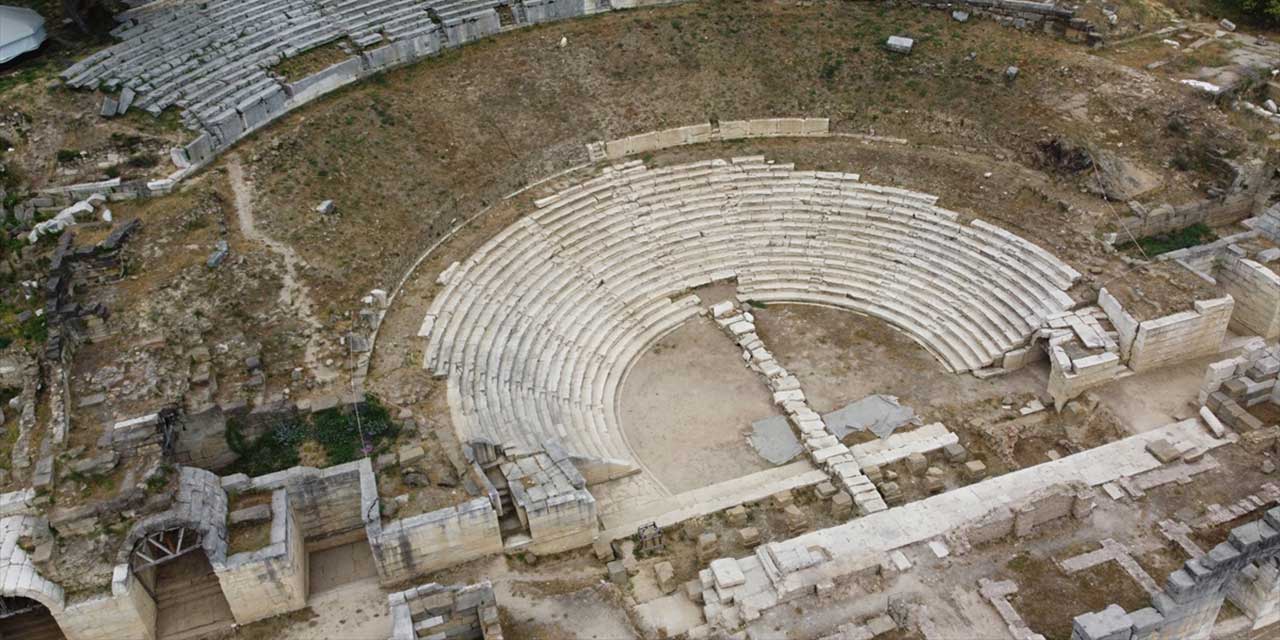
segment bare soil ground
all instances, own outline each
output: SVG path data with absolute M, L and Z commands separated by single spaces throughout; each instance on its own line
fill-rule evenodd
M 1113 603 L 1124 607 L 1127 612 L 1151 605 L 1149 596 L 1117 563 L 1109 562 L 1067 576 L 1050 558 L 1024 551 L 1010 559 L 1005 567 L 1019 586 L 1019 592 L 1010 601 L 1031 627 L 1051 640 L 1068 640 L 1071 636 L 1071 622 L 1074 616 L 1103 609 Z
M 707 317 L 694 318 L 655 344 L 638 362 L 626 379 L 619 405 L 619 415 L 627 440 L 643 465 L 671 492 L 678 493 L 747 475 L 771 467 L 746 441 L 751 423 L 777 413 L 760 376 L 746 368 L 734 343 Z
M 759 334 L 783 366 L 798 377 L 815 412 L 830 412 L 872 394 L 896 395 L 901 403 L 926 416 L 933 407 L 968 404 L 1012 394 L 1036 394 L 1045 387 L 1040 373 L 1031 368 L 989 380 L 980 380 L 973 376 L 952 374 L 929 352 L 908 336 L 884 321 L 838 309 L 809 305 L 769 305 L 763 308 L 753 308 Z
M 1117 415 L 1123 425 L 1132 433 L 1150 430 L 1193 415 L 1193 410 L 1199 410 L 1198 395 L 1208 364 L 1226 358 L 1225 354 L 1206 357 L 1149 372 L 1143 372 L 1109 384 L 1095 391 L 1097 397 Z

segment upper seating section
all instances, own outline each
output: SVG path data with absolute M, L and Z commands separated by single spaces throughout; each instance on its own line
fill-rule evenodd
M 753 157 L 650 169 L 636 162 L 609 168 L 599 177 L 537 202 L 540 210 L 503 231 L 450 273 L 445 289 L 435 298 L 420 333 L 428 338 L 425 363 L 437 375 L 447 375 L 455 426 L 464 440 L 476 437 L 535 446 L 544 438 L 559 437 L 578 455 L 630 459 L 613 406 L 626 371 L 650 343 L 700 311 L 689 290 L 708 283 L 736 279 L 744 299 L 830 305 L 882 318 L 915 338 L 952 371 L 963 372 L 998 364 L 1005 353 L 1025 345 L 1044 317 L 1074 305 L 1067 293 L 1080 274 L 1036 246 L 983 221 L 962 224 L 956 214 L 936 207 L 934 196 L 863 184 L 852 174 L 807 171 Z
M 585 0 L 183 0 L 145 5 L 121 14 L 121 24 L 111 33 L 122 42 L 87 57 L 61 74 L 72 87 L 99 89 L 120 95 L 109 99 L 102 113 L 109 116 L 137 106 L 155 115 L 174 105 L 182 109 L 186 127 L 211 134 L 212 141 L 198 145 L 198 159 L 205 159 L 205 144 L 223 149 L 250 129 L 286 111 L 290 96 L 285 80 L 269 72 L 278 62 L 344 38 L 354 54 L 361 49 L 365 74 L 393 64 L 413 60 L 499 32 L 505 26 L 520 26 L 584 14 Z M 504 25 L 498 9 L 502 8 L 511 19 Z M 389 45 L 404 45 L 394 51 L 383 50 Z
M 122 22 L 112 33 L 123 42 L 84 59 L 62 74 L 71 86 L 121 91 L 125 109 L 129 102 L 156 114 L 175 104 L 187 110 L 189 126 L 200 125 L 237 106 L 252 95 L 281 86 L 278 81 L 268 75 L 266 69 L 284 59 L 337 39 L 344 34 L 314 0 L 211 0 L 168 4 L 156 8 L 142 7 L 124 14 Z

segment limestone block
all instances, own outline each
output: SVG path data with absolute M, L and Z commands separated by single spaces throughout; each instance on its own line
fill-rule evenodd
M 738 530 L 739 539 L 742 545 L 747 548 L 753 548 L 757 546 L 761 543 L 761 536 L 759 530 L 754 527 L 746 527 Z
M 738 564 L 737 560 L 732 558 L 721 558 L 715 560 L 710 563 L 710 567 L 716 586 L 722 589 L 727 589 L 745 584 L 746 578 Z
M 907 456 L 906 460 L 909 470 L 914 474 L 920 474 L 926 471 L 928 467 L 928 462 L 927 457 L 922 453 L 916 452 Z
M 978 481 L 985 477 L 987 473 L 987 467 L 982 461 L 976 460 L 972 460 L 965 463 L 964 468 L 965 476 L 971 481 Z
M 910 38 L 899 36 L 890 36 L 885 44 L 886 48 L 891 51 L 896 53 L 907 54 L 911 52 L 914 45 L 914 40 Z
M 229 524 L 235 525 L 270 521 L 272 516 L 270 504 L 261 504 L 231 512 L 229 515 Z
M 831 502 L 831 512 L 833 517 L 840 520 L 847 519 L 852 516 L 853 500 L 851 496 L 847 493 L 840 491 L 833 496 Z
M 621 560 L 614 560 L 607 563 L 607 567 L 608 577 L 611 582 L 619 586 L 627 586 L 629 577 L 626 568 Z
M 795 504 L 787 506 L 783 511 L 783 515 L 788 529 L 793 534 L 801 532 L 809 526 L 809 519 Z
M 904 500 L 904 495 L 898 482 L 889 481 L 879 485 L 879 490 L 884 500 L 888 505 L 893 506 L 902 504 Z
M 1146 445 L 1146 450 L 1164 465 L 1175 460 L 1180 456 L 1179 450 L 1166 440 L 1162 439 L 1158 439 L 1150 442 Z
M 794 503 L 794 494 L 789 490 L 776 493 L 771 496 L 772 507 L 780 509 L 784 509 Z
M 698 536 L 697 547 L 697 553 L 699 561 L 705 563 L 720 555 L 718 536 L 714 533 L 708 532 Z
M 885 614 L 873 618 L 867 621 L 866 625 L 873 637 L 892 632 L 897 629 L 897 625 L 889 615 Z
M 663 561 L 654 565 L 654 572 L 656 581 L 659 588 L 664 594 L 671 594 L 675 592 L 678 586 L 675 576 L 675 572 L 671 563 L 667 561 Z
M 399 461 L 400 465 L 404 466 L 412 464 L 424 458 L 426 452 L 420 444 L 402 446 L 399 450 Z
M 726 519 L 730 526 L 739 527 L 746 525 L 748 518 L 748 514 L 747 510 L 744 506 L 740 505 L 726 510 Z
M 965 462 L 968 458 L 968 452 L 963 446 L 958 443 L 953 443 L 943 447 L 943 451 L 948 461 L 955 463 Z

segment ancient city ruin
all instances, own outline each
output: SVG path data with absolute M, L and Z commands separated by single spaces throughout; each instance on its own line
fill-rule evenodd
M 1192 640 L 1280 638 L 1280 10 L 1242 2 L 962 0 L 762 2 L 627 0 L 31 0 L 0 7 L 0 638 L 31 640 L 698 638 L 862 640 Z

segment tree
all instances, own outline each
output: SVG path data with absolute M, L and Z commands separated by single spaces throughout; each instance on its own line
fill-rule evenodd
M 62 0 L 62 8 L 63 16 L 72 21 L 83 34 L 90 35 L 96 32 L 109 30 L 112 23 L 111 16 L 122 8 L 118 0 Z
M 1246 17 L 1255 22 L 1267 24 L 1280 24 L 1280 0 L 1222 0 L 1225 5 L 1239 9 Z

